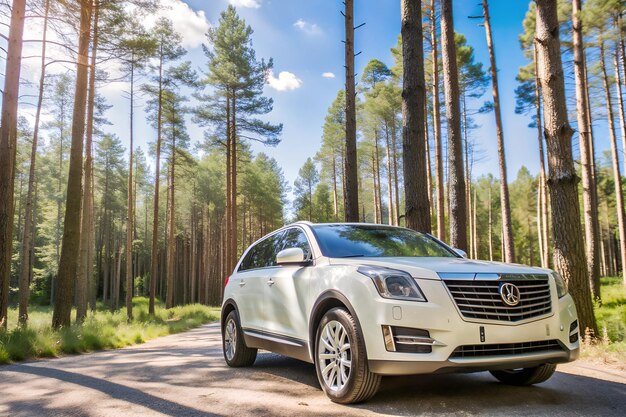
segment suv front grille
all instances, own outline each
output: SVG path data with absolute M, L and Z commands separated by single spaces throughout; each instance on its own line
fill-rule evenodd
M 457 347 L 449 358 L 468 358 L 477 357 L 496 356 L 517 355 L 540 352 L 551 351 L 563 351 L 563 349 L 557 340 L 548 340 L 544 341 L 538 341 L 518 343 L 501 344 L 466 345 Z
M 443 279 L 458 307 L 464 317 L 473 319 L 492 320 L 511 322 L 516 322 L 544 315 L 551 312 L 551 301 L 549 281 L 547 275 L 521 275 L 508 276 L 504 275 L 498 280 L 453 280 Z M 506 283 L 514 284 L 519 290 L 519 303 L 514 306 L 507 305 L 500 294 L 500 287 Z

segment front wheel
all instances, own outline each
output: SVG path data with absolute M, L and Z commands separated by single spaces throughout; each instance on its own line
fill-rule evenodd
M 367 360 L 364 340 L 357 327 L 354 319 L 345 309 L 335 308 L 326 313 L 319 324 L 316 334 L 316 355 L 315 360 L 317 377 L 322 388 L 330 399 L 334 402 L 345 404 L 356 403 L 365 401 L 372 397 L 378 390 L 382 377 L 369 371 Z
M 522 386 L 526 386 L 544 382 L 550 378 L 555 372 L 556 368 L 556 364 L 543 364 L 535 367 L 510 370 L 490 371 L 491 374 L 501 382 L 511 385 Z
M 233 309 L 228 315 L 224 323 L 224 326 L 222 330 L 223 352 L 227 364 L 232 367 L 245 367 L 253 364 L 257 355 L 257 349 L 248 348 L 245 343 L 237 312 Z

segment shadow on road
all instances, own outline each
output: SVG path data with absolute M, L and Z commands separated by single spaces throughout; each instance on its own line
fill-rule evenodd
M 568 409 L 579 415 L 621 416 L 626 405 L 626 385 L 588 377 L 561 373 L 557 373 L 547 382 L 536 386 L 526 387 L 509 386 L 498 382 L 487 372 L 469 374 L 420 375 L 410 376 L 384 377 L 378 394 L 366 403 L 347 407 L 392 415 L 469 414 L 480 414 L 513 416 L 569 414 Z M 290 380 L 294 383 L 303 384 L 320 390 L 313 365 L 274 354 L 265 353 L 259 355 L 253 367 L 247 370 L 252 376 L 254 372 L 260 371 Z
M 523 416 L 584 415 L 622 416 L 626 405 L 626 384 L 567 373 L 557 373 L 548 382 L 532 387 L 514 387 L 501 384 L 487 373 L 384 377 L 380 392 L 367 403 L 351 406 L 343 406 L 331 403 L 320 389 L 313 365 L 267 352 L 260 352 L 254 365 L 249 368 L 230 368 L 224 363 L 218 326 L 212 325 L 133 348 L 0 367 L 0 414 L 37 416 L 52 415 L 92 415 L 92 411 L 101 407 L 102 394 L 119 402 L 107 404 L 124 409 L 133 405 L 146 407 L 148 414 L 160 413 L 171 416 L 207 415 L 250 416 L 336 416 L 355 417 L 384 415 L 399 416 L 432 415 L 490 415 Z M 80 400 L 61 402 L 55 400 L 69 394 L 80 395 Z M 3 396 L 10 388 L 12 395 Z
M 53 379 L 78 385 L 95 390 L 99 391 L 113 398 L 145 407 L 157 412 L 170 416 L 192 416 L 199 415 L 211 417 L 219 417 L 218 415 L 208 413 L 157 397 L 137 389 L 105 380 L 62 370 L 35 366 L 22 365 L 11 370 L 13 372 L 19 372 Z M 46 409 L 44 404 L 40 404 L 41 414 L 32 414 L 35 415 L 46 415 Z M 8 402 L 8 405 L 11 410 L 12 405 L 16 406 L 15 415 L 19 410 L 19 403 L 15 404 Z M 29 412 L 33 411 L 34 403 L 28 402 Z M 70 410 L 63 410 L 63 413 L 77 415 Z

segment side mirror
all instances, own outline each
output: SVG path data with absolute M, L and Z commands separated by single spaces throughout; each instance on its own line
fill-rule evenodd
M 298 264 L 302 264 L 306 263 L 304 252 L 301 248 L 289 248 L 281 250 L 277 255 L 276 258 L 276 263 L 279 265 Z
M 453 248 L 454 252 L 459 255 L 463 258 L 467 258 L 468 257 L 466 252 L 464 250 L 456 248 Z

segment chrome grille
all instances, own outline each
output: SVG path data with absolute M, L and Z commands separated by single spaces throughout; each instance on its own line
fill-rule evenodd
M 464 280 L 444 279 L 446 285 L 463 316 L 472 319 L 493 320 L 511 322 L 516 322 L 551 313 L 551 302 L 549 281 L 547 275 L 502 275 L 498 280 L 462 279 Z M 501 286 L 506 283 L 512 283 L 519 289 L 520 297 L 519 305 L 511 306 L 505 304 L 499 292 Z
M 548 340 L 544 341 L 536 341 L 519 343 L 501 344 L 466 345 L 457 347 L 450 356 L 452 358 L 462 358 L 475 357 L 496 356 L 515 355 L 549 351 L 563 351 L 563 349 L 557 340 Z

